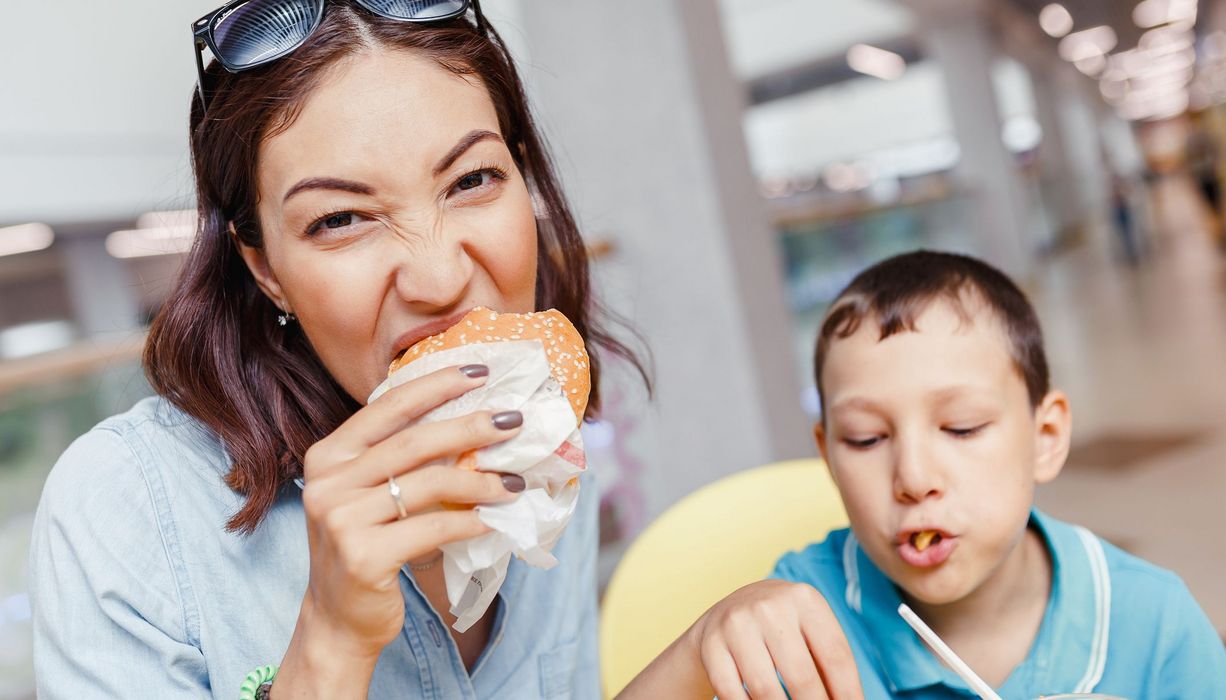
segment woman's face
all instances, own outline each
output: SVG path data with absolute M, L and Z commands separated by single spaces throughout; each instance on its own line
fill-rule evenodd
M 385 377 L 389 363 L 400 351 L 425 336 L 443 330 L 476 305 L 514 313 L 534 310 L 538 234 L 528 189 L 503 139 L 492 101 L 482 84 L 446 71 L 432 61 L 403 51 L 375 50 L 344 59 L 312 93 L 290 128 L 267 139 L 259 148 L 258 213 L 264 236 L 263 249 L 243 248 L 244 257 L 264 292 L 283 310 L 292 311 L 328 371 L 353 398 L 362 403 Z

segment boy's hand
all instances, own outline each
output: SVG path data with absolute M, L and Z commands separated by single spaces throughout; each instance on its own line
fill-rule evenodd
M 837 619 L 822 595 L 811 586 L 776 580 L 763 580 L 740 588 L 709 609 L 686 633 L 680 642 L 697 652 L 713 691 L 722 700 L 785 700 L 784 685 L 793 700 L 864 700 L 853 654 Z

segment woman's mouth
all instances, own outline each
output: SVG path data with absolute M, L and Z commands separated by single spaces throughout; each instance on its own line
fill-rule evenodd
M 919 568 L 928 568 L 937 566 L 948 560 L 957 545 L 957 537 L 939 530 L 921 530 L 908 533 L 898 539 L 897 551 L 906 564 Z

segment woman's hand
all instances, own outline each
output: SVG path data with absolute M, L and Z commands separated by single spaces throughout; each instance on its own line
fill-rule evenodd
M 619 700 L 644 697 L 710 698 L 713 694 L 722 700 L 785 700 L 784 685 L 792 700 L 864 700 L 853 655 L 837 619 L 823 597 L 811 586 L 777 580 L 765 580 L 742 587 L 710 608 L 619 695 Z
M 480 365 L 441 370 L 394 388 L 357 412 L 329 436 L 312 446 L 305 456 L 303 497 L 310 550 L 310 577 L 294 636 L 274 686 L 275 697 L 364 697 L 379 652 L 403 629 L 405 610 L 399 580 L 402 565 L 436 551 L 443 544 L 477 536 L 489 531 L 472 509 L 442 509 L 440 503 L 478 504 L 511 501 L 523 487 L 523 478 L 457 469 L 431 462 L 509 439 L 518 433 L 522 417 L 517 412 L 493 416 L 487 411 L 437 423 L 405 427 L 416 418 L 484 383 L 488 370 Z M 389 487 L 389 478 L 396 479 L 405 513 L 403 518 Z

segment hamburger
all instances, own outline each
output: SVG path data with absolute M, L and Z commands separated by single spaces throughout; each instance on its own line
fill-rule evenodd
M 590 361 L 581 335 L 564 315 L 553 309 L 522 314 L 497 312 L 484 307 L 476 307 L 451 328 L 417 342 L 392 361 L 388 371 L 389 376 L 415 360 L 426 355 L 470 344 L 533 340 L 541 341 L 553 376 L 575 414 L 575 426 L 579 426 L 586 412 L 591 387 Z M 471 470 L 477 470 L 476 450 L 458 455 L 456 466 Z

